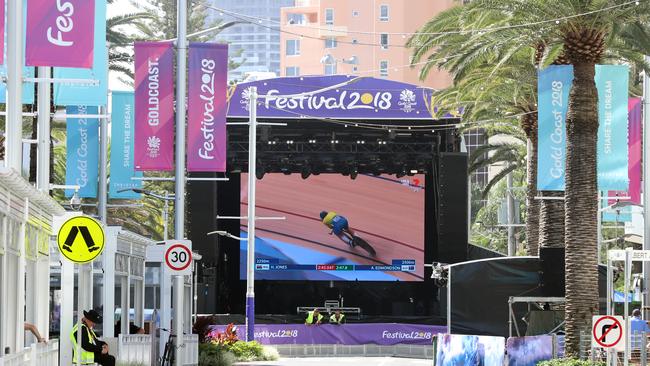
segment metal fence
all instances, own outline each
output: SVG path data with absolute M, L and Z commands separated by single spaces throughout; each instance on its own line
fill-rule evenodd
M 630 336 L 630 356 L 628 360 L 628 365 L 638 365 L 645 366 L 650 365 L 650 337 L 650 333 L 632 333 Z M 593 348 L 591 340 L 592 336 L 590 332 L 581 332 L 580 349 L 580 355 L 582 359 L 588 359 L 593 362 L 598 361 L 607 361 L 607 352 L 600 348 Z M 625 365 L 624 358 L 624 353 L 612 353 L 616 359 L 616 365 Z
M 151 362 L 152 344 L 153 344 L 151 335 L 120 335 L 119 340 L 118 357 L 118 361 L 125 363 L 132 363 L 146 365 L 154 364 Z M 184 335 L 183 357 L 182 364 L 188 366 L 198 364 L 198 343 L 199 345 L 198 335 L 192 334 L 190 335 Z
M 421 345 L 400 345 L 386 346 L 367 344 L 369 345 L 338 345 L 334 344 L 312 345 L 304 345 L 289 344 L 285 345 L 274 345 L 280 355 L 288 357 L 349 357 L 353 356 L 376 357 L 401 357 L 410 358 L 433 359 L 433 347 Z
M 34 344 L 20 352 L 0 357 L 0 366 L 58 366 L 59 362 L 58 347 L 59 346 L 58 341 L 54 340 L 46 344 L 42 343 Z

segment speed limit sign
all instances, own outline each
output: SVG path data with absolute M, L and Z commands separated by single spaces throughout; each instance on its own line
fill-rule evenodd
M 192 271 L 192 256 L 191 241 L 187 240 L 171 240 L 166 242 L 166 246 L 164 258 L 166 266 L 172 271 L 173 275 L 190 275 Z

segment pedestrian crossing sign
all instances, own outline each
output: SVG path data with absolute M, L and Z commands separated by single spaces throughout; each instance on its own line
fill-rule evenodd
M 76 263 L 87 263 L 91 262 L 101 254 L 104 248 L 104 233 L 102 225 L 94 219 L 84 216 L 77 216 L 66 221 L 61 227 L 57 236 L 57 241 L 59 249 L 62 255 L 69 260 Z

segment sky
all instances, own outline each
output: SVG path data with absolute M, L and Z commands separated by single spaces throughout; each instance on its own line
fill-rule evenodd
M 127 14 L 132 13 L 137 11 L 137 8 L 132 4 L 130 0 L 115 0 L 113 4 L 109 4 L 107 8 L 107 17 L 109 18 L 118 15 Z M 132 90 L 132 87 L 124 83 L 119 80 L 119 74 L 109 72 L 109 90 Z

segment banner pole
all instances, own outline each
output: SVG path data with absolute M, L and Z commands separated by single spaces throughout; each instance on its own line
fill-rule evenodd
M 50 170 L 50 97 L 51 85 L 48 83 L 41 83 L 37 85 L 38 91 L 38 101 L 37 121 L 38 125 L 37 134 L 38 143 L 37 152 L 37 174 L 36 178 L 37 184 L 37 189 L 49 196 Z M 49 67 L 38 67 L 38 76 L 48 78 L 51 71 Z
M 99 178 L 98 201 L 98 212 L 101 224 L 106 225 L 107 221 L 107 170 L 108 160 L 107 156 L 108 142 L 107 124 L 108 120 L 104 118 L 99 118 L 100 134 L 100 151 Z M 105 113 L 106 107 L 99 107 L 99 114 Z
M 642 122 L 642 158 L 643 164 L 641 164 L 643 185 L 642 189 L 643 195 L 642 199 L 643 209 L 643 250 L 650 250 L 650 216 L 648 212 L 650 205 L 650 174 L 648 174 L 648 167 L 647 163 L 650 158 L 650 91 L 650 77 L 647 72 L 643 73 Z M 648 320 L 649 316 L 648 307 L 650 304 L 650 293 L 648 284 L 650 280 L 650 267 L 646 261 L 642 261 L 642 266 L 643 278 L 642 285 L 643 291 L 641 308 L 644 320 Z M 650 62 L 650 56 L 644 56 L 645 62 Z
M 185 175 L 186 133 L 186 106 L 187 36 L 187 0 L 177 0 L 177 38 L 176 42 L 177 50 L 176 95 L 176 175 L 175 186 L 175 237 L 180 240 L 184 239 L 185 209 Z M 184 292 L 184 282 L 182 276 L 178 276 L 173 280 L 175 300 L 174 329 L 176 336 L 176 354 L 175 365 L 183 366 L 184 351 L 183 342 L 183 319 L 182 308 Z
M 6 127 L 5 156 L 5 163 L 8 168 L 12 168 L 22 176 L 22 93 L 23 87 L 22 83 L 23 71 L 23 49 L 22 45 L 23 39 L 23 1 L 19 0 L 8 0 L 7 5 L 7 100 L 6 108 L 7 110 Z

